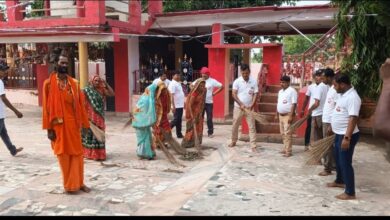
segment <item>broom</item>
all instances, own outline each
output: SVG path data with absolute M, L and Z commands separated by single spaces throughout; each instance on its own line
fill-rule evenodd
M 306 122 L 309 116 L 310 115 L 307 115 L 305 116 L 292 124 L 288 129 L 286 133 L 288 134 L 292 134 L 293 133 L 305 122 Z
M 105 142 L 105 133 L 104 131 L 100 129 L 95 125 L 91 122 L 90 123 L 90 128 L 93 134 L 99 142 Z
M 132 124 L 133 118 L 134 118 L 132 113 L 130 113 L 130 118 L 125 124 L 122 129 L 123 130 Z
M 172 148 L 175 152 L 181 155 L 185 155 L 187 151 L 186 150 L 186 149 L 179 144 L 173 137 L 172 139 L 172 134 L 169 132 L 162 131 L 164 138 L 164 139 Z
M 155 137 L 155 139 L 157 143 L 160 147 L 163 152 L 171 163 L 174 164 L 184 167 L 186 166 L 182 164 L 177 161 L 174 157 L 168 150 L 165 146 L 160 139 Z
M 313 165 L 318 164 L 316 163 L 322 159 L 325 154 L 333 145 L 335 139 L 335 135 L 332 135 L 315 142 L 311 144 L 310 145 L 310 149 L 308 153 L 308 158 L 305 163 L 307 165 Z
M 244 110 L 246 114 L 251 116 L 257 121 L 262 124 L 266 124 L 269 123 L 265 115 L 263 115 L 259 113 L 253 111 L 246 108 L 244 108 Z

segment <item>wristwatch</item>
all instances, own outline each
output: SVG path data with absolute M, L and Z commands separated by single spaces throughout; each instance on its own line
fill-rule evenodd
M 345 141 L 346 140 L 350 140 L 350 137 L 346 136 L 344 136 Z

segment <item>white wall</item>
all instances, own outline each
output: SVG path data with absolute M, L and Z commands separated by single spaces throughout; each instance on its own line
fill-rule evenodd
M 137 37 L 130 37 L 128 40 L 128 65 L 129 75 L 128 73 L 129 81 L 129 98 L 130 96 L 129 107 L 129 108 L 131 112 L 134 105 L 133 104 L 133 89 L 135 86 L 135 84 L 133 76 L 133 72 L 140 69 L 139 66 L 139 59 L 140 61 L 139 52 L 139 38 Z
M 106 78 L 105 62 L 97 62 L 89 61 L 88 64 L 88 69 L 89 75 L 88 79 L 92 79 L 92 78 L 96 73 L 97 75 L 96 69 L 97 71 L 96 65 L 99 65 L 99 76 L 103 79 L 105 80 Z M 77 79 L 79 79 L 79 62 L 75 62 L 75 74 Z

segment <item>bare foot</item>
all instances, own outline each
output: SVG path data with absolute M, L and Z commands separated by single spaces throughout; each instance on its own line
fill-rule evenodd
M 332 183 L 327 183 L 327 187 L 334 187 L 345 188 L 345 184 L 335 183 L 337 182 L 330 182 Z
M 85 185 L 81 186 L 80 190 L 84 192 L 88 193 L 92 190 L 90 188 Z
M 228 147 L 232 147 L 236 146 L 236 142 L 231 142 L 228 146 Z
M 338 198 L 336 199 L 345 200 L 352 200 L 356 199 L 356 196 L 354 195 L 349 195 L 345 193 L 341 193 L 343 194 L 340 194 L 334 197 Z

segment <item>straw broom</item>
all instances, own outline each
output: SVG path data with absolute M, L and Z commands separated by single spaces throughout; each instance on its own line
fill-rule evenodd
M 265 115 L 263 115 L 259 113 L 253 111 L 246 108 L 244 108 L 244 112 L 248 115 L 252 116 L 255 120 L 262 124 L 266 124 L 269 123 Z
M 134 118 L 132 113 L 130 113 L 130 118 L 125 124 L 122 129 L 123 130 L 132 124 L 133 118 Z
M 286 133 L 289 134 L 295 133 L 295 132 L 302 124 L 306 122 L 309 116 L 310 115 L 307 115 L 297 121 L 291 125 L 290 126 L 287 131 Z
M 185 151 L 187 150 L 183 147 L 173 138 L 171 133 L 169 132 L 162 131 L 163 133 L 164 139 L 172 148 L 175 152 L 181 155 L 185 155 L 187 151 Z
M 322 159 L 325 154 L 333 145 L 335 139 L 335 135 L 332 135 L 315 142 L 310 145 L 310 149 L 308 153 L 308 158 L 305 163 L 307 165 L 313 165 L 318 164 L 316 163 Z
M 95 125 L 91 122 L 90 123 L 90 128 L 93 134 L 99 142 L 105 142 L 105 133 L 104 131 L 100 129 Z
M 174 164 L 178 165 L 179 166 L 185 167 L 186 166 L 182 164 L 177 161 L 174 157 L 168 150 L 159 138 L 155 138 L 155 139 L 157 143 L 160 147 L 163 152 L 171 163 Z

